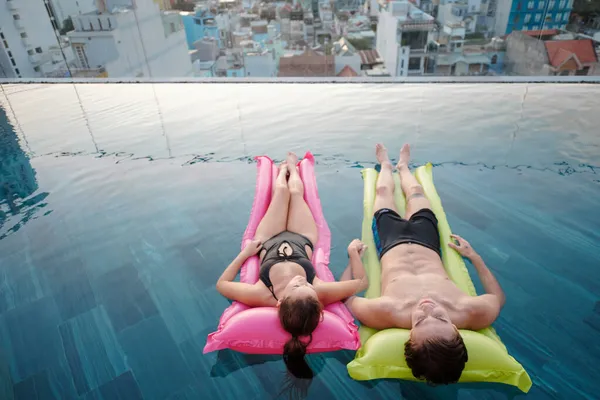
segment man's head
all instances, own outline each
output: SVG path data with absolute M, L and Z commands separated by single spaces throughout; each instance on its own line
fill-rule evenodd
M 405 343 L 405 355 L 407 364 L 411 369 L 414 376 L 418 379 L 424 379 L 432 385 L 454 383 L 458 381 L 468 359 L 467 350 L 457 328 L 453 325 L 445 308 L 430 299 L 424 299 L 418 303 L 412 314 L 412 327 L 409 340 Z

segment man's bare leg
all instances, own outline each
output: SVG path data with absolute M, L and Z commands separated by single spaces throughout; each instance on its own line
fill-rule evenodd
M 401 186 L 406 198 L 407 205 L 405 219 L 410 219 L 413 214 L 422 209 L 427 208 L 431 208 L 431 204 L 424 194 L 423 187 L 419 184 L 417 180 L 410 171 L 408 165 L 410 158 L 410 145 L 404 144 L 400 152 L 399 162 L 396 167 L 400 175 Z
M 395 187 L 392 172 L 392 165 L 389 159 L 387 150 L 383 144 L 376 144 L 376 158 L 381 165 L 381 169 L 376 184 L 376 192 L 373 211 L 376 212 L 381 209 L 386 208 L 398 212 L 395 205 L 394 196 L 394 191 Z

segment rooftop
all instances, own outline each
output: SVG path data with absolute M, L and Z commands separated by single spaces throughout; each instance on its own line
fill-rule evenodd
M 558 68 L 568 60 L 575 56 L 578 61 L 583 64 L 590 63 L 594 63 L 598 61 L 594 48 L 592 40 L 585 39 L 583 40 L 548 41 L 544 42 L 550 63 L 553 67 Z
M 280 57 L 279 77 L 330 77 L 335 76 L 334 60 L 334 56 L 320 54 L 309 48 L 307 48 L 302 54 L 285 57 Z
M 351 68 L 351 67 L 347 65 L 336 75 L 339 77 L 357 77 L 358 75 L 358 73 Z

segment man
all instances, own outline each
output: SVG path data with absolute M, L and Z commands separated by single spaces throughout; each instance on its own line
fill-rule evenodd
M 481 258 L 471 247 L 468 242 L 457 235 L 452 235 L 456 243 L 450 242 L 449 246 L 471 261 L 478 273 L 486 292 L 483 296 L 472 297 L 465 294 L 448 278 L 440 256 L 440 241 L 436 218 L 421 186 L 409 170 L 410 147 L 406 144 L 402 147 L 397 168 L 407 203 L 405 218 L 400 217 L 395 207 L 392 168 L 386 149 L 383 145 L 377 144 L 376 153 L 381 169 L 377 182 L 374 207 L 373 230 L 376 245 L 381 264 L 381 298 L 369 299 L 354 296 L 347 300 L 347 304 L 355 316 L 362 324 L 376 329 L 397 328 L 411 329 L 409 339 L 405 345 L 405 354 L 407 363 L 416 378 L 425 380 L 431 384 L 446 384 L 458 382 L 468 357 L 466 349 L 458 329 L 478 330 L 488 326 L 496 319 L 505 302 L 505 296 L 500 286 Z

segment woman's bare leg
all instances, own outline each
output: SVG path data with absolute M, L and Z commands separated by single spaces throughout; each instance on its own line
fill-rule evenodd
M 298 159 L 294 153 L 290 152 L 287 157 L 288 169 L 290 174 L 288 182 L 289 191 L 291 196 L 287 225 L 287 230 L 296 233 L 306 236 L 315 246 L 318 238 L 318 230 L 313 216 L 308 205 L 304 199 L 304 186 L 299 174 L 296 164 Z
M 286 230 L 290 200 L 290 192 L 287 181 L 288 167 L 288 163 L 283 163 L 280 167 L 279 173 L 275 182 L 272 199 L 267 211 L 258 226 L 255 235 L 255 239 L 259 240 L 263 243 L 272 237 Z

